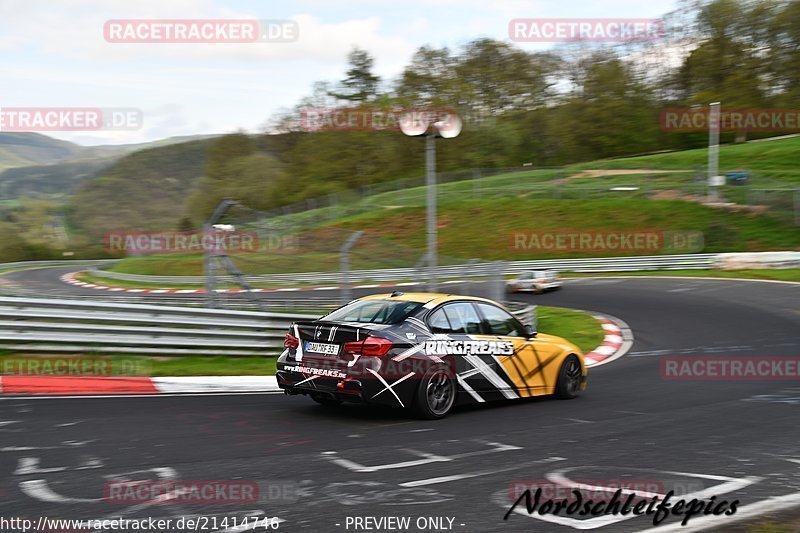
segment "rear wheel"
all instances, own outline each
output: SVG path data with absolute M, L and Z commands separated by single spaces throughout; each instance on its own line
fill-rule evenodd
M 555 396 L 562 399 L 570 399 L 574 398 L 579 394 L 582 377 L 581 365 L 577 356 L 571 354 L 563 362 L 559 373 L 555 391 Z
M 456 396 L 456 385 L 447 368 L 443 367 L 433 367 L 427 371 L 420 381 L 414 405 L 416 413 L 421 417 L 427 419 L 437 419 L 442 418 L 448 414 L 454 404 Z
M 312 400 L 321 405 L 328 407 L 336 407 L 344 403 L 340 400 L 326 396 L 314 394 L 311 395 Z

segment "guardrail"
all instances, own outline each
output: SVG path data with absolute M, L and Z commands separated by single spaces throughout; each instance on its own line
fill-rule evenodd
M 439 279 L 445 279 L 479 277 L 496 274 L 499 268 L 505 274 L 516 274 L 527 270 L 552 269 L 563 271 L 586 272 L 633 271 L 650 270 L 691 269 L 706 269 L 712 267 L 717 254 L 687 254 L 681 255 L 646 256 L 573 259 L 531 260 L 523 261 L 483 262 L 437 267 L 434 275 Z M 309 283 L 340 283 L 345 275 L 349 282 L 359 281 L 382 282 L 425 279 L 428 271 L 418 268 L 396 268 L 398 269 L 353 270 L 346 273 L 336 272 L 315 272 L 257 275 L 247 275 L 246 279 L 251 283 L 262 284 L 287 285 Z M 169 286 L 184 285 L 204 285 L 205 276 L 154 276 L 122 273 L 103 270 L 93 270 L 91 274 L 103 278 L 138 283 L 160 284 Z
M 14 351 L 65 352 L 178 356 L 182 355 L 275 356 L 282 352 L 284 336 L 292 321 L 318 318 L 313 315 L 289 313 L 269 313 L 249 311 L 186 308 L 155 305 L 137 305 L 90 301 L 0 297 L 0 349 Z M 535 324 L 535 306 L 517 305 L 515 313 L 523 322 Z
M 219 355 L 252 356 L 277 355 L 282 349 L 284 336 L 291 321 L 316 318 L 310 315 L 290 313 L 266 313 L 262 312 L 111 303 L 107 302 L 51 299 L 0 297 L 0 349 L 12 351 L 69 352 L 86 352 L 160 355 Z
M 86 265 L 101 265 L 118 261 L 118 259 L 100 259 L 96 260 L 53 260 L 31 261 L 26 261 L 6 263 L 0 263 L 0 270 L 6 270 L 18 268 L 35 268 L 40 267 L 63 266 L 77 265 L 81 266 Z

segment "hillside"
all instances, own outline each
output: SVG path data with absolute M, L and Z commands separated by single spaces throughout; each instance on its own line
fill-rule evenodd
M 755 211 L 718 209 L 699 204 L 698 200 L 705 187 L 690 170 L 703 154 L 702 149 L 630 158 L 604 160 L 556 169 L 538 169 L 499 174 L 478 179 L 441 183 L 438 188 L 439 204 L 439 239 L 441 259 L 544 259 L 567 256 L 580 257 L 581 253 L 554 253 L 532 249 L 515 250 L 510 247 L 510 237 L 514 231 L 555 230 L 651 230 L 703 232 L 703 249 L 684 250 L 690 252 L 800 250 L 800 230 L 775 207 Z M 304 248 L 292 254 L 259 254 L 240 258 L 243 270 L 250 273 L 338 269 L 337 247 L 354 230 L 368 231 L 354 249 L 353 268 L 412 266 L 425 246 L 425 189 L 414 182 L 392 191 L 375 194 L 338 205 L 277 217 L 270 223 L 298 236 Z M 749 160 L 758 184 L 771 181 L 786 189 L 799 182 L 790 169 L 800 150 L 800 139 L 793 138 L 768 142 L 724 146 L 720 162 L 722 171 L 735 168 Z M 201 274 L 201 256 L 173 256 L 128 257 L 114 269 L 143 274 Z M 745 197 L 751 186 L 723 186 L 722 196 Z M 753 158 L 753 148 L 769 144 L 770 160 Z M 611 252 L 582 254 L 587 256 L 644 255 L 657 252 Z M 590 169 L 621 169 L 626 172 L 586 172 Z M 227 221 L 239 225 L 245 219 Z M 621 185 L 627 190 L 614 191 Z
M 104 169 L 126 155 L 143 149 L 162 147 L 215 137 L 211 135 L 174 137 L 151 142 L 119 145 L 81 146 L 34 133 L 0 133 L 0 200 L 16 200 L 26 197 L 50 197 L 54 195 L 62 199 L 74 192 L 79 184 L 96 176 Z M 3 161 L 7 165 L 3 171 Z
M 42 165 L 77 157 L 84 151 L 83 147 L 70 142 L 56 139 L 36 133 L 18 133 L 0 132 L 0 170 L 31 165 Z
M 67 202 L 67 219 L 69 227 L 87 235 L 92 242 L 101 243 L 103 232 L 113 229 L 125 228 L 148 229 L 176 228 L 178 220 L 185 211 L 185 206 L 197 181 L 203 174 L 209 140 L 202 140 L 137 151 L 123 158 L 83 185 Z

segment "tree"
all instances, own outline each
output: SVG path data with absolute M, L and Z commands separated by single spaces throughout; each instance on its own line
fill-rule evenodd
M 378 87 L 380 78 L 372 73 L 374 60 L 367 51 L 355 47 L 348 55 L 348 60 L 350 67 L 346 73 L 346 78 L 341 81 L 342 92 L 336 92 L 330 91 L 329 94 L 337 99 L 355 103 L 361 103 L 373 100 L 377 97 Z
M 396 89 L 397 96 L 405 106 L 432 107 L 454 106 L 458 100 L 458 83 L 456 72 L 457 59 L 451 55 L 449 49 L 445 48 L 439 49 L 423 46 L 416 51 L 409 65 L 404 69 Z

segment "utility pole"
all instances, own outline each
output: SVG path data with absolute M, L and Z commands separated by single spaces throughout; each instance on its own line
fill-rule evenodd
M 719 197 L 718 188 L 719 184 L 718 177 L 719 136 L 720 128 L 720 102 L 715 102 L 710 104 L 709 113 L 709 137 L 708 166 L 709 202 L 719 202 Z

